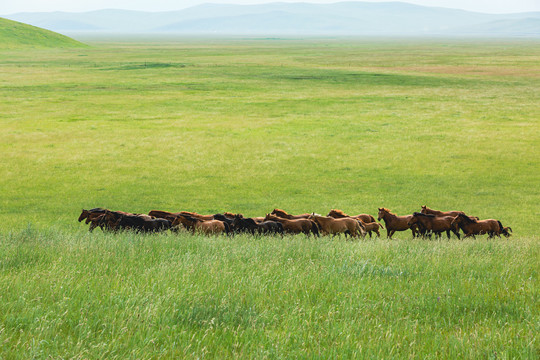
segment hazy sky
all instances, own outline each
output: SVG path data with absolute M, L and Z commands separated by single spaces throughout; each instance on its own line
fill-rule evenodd
M 80 12 L 101 9 L 111 9 L 109 8 L 151 11 L 158 11 L 177 10 L 203 3 L 220 3 L 253 4 L 273 2 L 272 0 L 0 0 L 0 14 L 9 14 L 20 12 L 63 11 L 72 12 Z M 464 9 L 466 10 L 490 13 L 508 13 L 532 11 L 540 11 L 540 0 L 407 0 L 406 2 L 422 5 Z M 276 0 L 282 2 L 334 3 L 339 1 L 323 0 Z M 383 2 L 392 0 L 371 0 L 371 2 Z

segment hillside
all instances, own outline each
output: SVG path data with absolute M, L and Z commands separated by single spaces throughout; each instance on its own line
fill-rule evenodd
M 445 8 L 414 5 L 402 2 L 371 3 L 367 2 L 338 2 L 330 4 L 272 2 L 258 5 L 211 4 L 203 4 L 177 11 L 157 12 L 150 12 L 109 9 L 79 13 L 57 12 L 21 13 L 8 15 L 4 17 L 63 33 L 164 33 L 205 34 L 315 34 L 338 35 L 409 35 L 510 36 L 540 37 L 540 31 L 534 21 L 540 20 L 540 13 L 535 12 L 512 14 L 488 14 Z
M 35 48 L 42 47 L 46 48 L 51 47 L 80 47 L 85 45 L 71 38 L 64 35 L 30 25 L 2 18 L 0 18 L 0 49 L 27 47 L 33 47 Z

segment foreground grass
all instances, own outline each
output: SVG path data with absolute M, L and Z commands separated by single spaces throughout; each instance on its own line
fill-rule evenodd
M 0 338 L 2 358 L 143 358 L 174 357 L 201 358 L 306 358 L 356 357 L 369 358 L 415 357 L 430 358 L 535 358 L 538 354 L 539 294 L 538 269 L 539 247 L 537 238 L 451 241 L 379 240 L 352 242 L 332 239 L 223 237 L 214 238 L 183 235 L 88 234 L 84 232 L 43 231 L 30 228 L 0 236 Z

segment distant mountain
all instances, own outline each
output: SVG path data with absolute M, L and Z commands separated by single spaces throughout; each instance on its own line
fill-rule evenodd
M 68 37 L 54 32 L 18 22 L 2 18 L 0 18 L 0 49 L 7 49 L 31 47 L 37 48 L 46 47 L 44 48 L 57 47 L 63 48 L 66 47 L 81 47 L 86 45 Z
M 399 2 L 374 3 L 368 2 L 341 2 L 330 4 L 299 3 L 271 3 L 255 5 L 204 4 L 178 11 L 162 12 L 148 12 L 117 10 L 103 10 L 81 13 L 52 12 L 48 13 L 19 13 L 6 16 L 11 19 L 66 33 L 85 32 L 147 33 L 220 34 L 294 34 L 359 35 L 462 35 L 497 36 L 523 36 L 540 37 L 540 32 L 535 24 L 540 17 L 540 12 L 498 15 L 478 13 L 461 10 L 422 6 Z

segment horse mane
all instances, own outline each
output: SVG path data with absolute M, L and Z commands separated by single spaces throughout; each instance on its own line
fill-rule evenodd
M 283 213 L 287 215 L 289 215 L 287 212 L 281 209 L 277 208 L 275 208 L 272 212 L 272 213 L 279 212 Z
M 86 211 L 91 212 L 101 212 L 106 211 L 109 209 L 102 208 L 98 207 L 100 208 L 94 208 Z
M 345 217 L 349 217 L 349 215 L 345 214 L 342 210 L 338 209 L 331 209 L 332 210 L 329 212 L 334 212 Z
M 382 207 L 384 208 L 380 208 L 381 211 L 388 212 L 389 214 L 396 215 L 392 213 L 390 209 L 386 208 Z
M 468 216 L 464 214 L 459 214 L 458 216 L 463 218 L 464 219 L 469 223 L 477 223 L 478 221 L 478 220 L 472 217 Z

